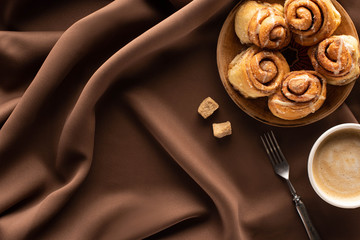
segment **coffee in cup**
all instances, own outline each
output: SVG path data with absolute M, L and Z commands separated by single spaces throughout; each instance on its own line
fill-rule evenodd
M 308 163 L 308 172 L 310 181 L 314 189 L 320 197 L 332 205 L 345 208 L 355 208 L 360 206 L 360 124 L 341 124 L 330 129 L 320 136 L 311 150 Z

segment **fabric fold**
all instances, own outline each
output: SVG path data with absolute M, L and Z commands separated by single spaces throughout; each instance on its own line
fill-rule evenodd
M 195 8 L 202 8 L 206 14 L 199 18 L 193 8 L 183 9 L 183 13 L 175 14 L 152 29 L 153 35 L 149 30 L 132 42 L 128 44 L 105 62 L 85 84 L 78 97 L 74 106 L 68 103 L 62 111 L 68 111 L 67 115 L 62 115 L 61 132 L 58 126 L 49 126 L 49 128 L 58 129 L 56 135 L 52 137 L 52 152 L 48 152 L 49 156 L 55 154 L 55 161 L 48 159 L 50 173 L 54 172 L 59 184 L 65 181 L 65 185 L 54 191 L 51 187 L 47 189 L 47 196 L 38 204 L 28 210 L 28 215 L 24 220 L 20 231 L 2 230 L 3 234 L 10 239 L 21 239 L 30 235 L 50 218 L 55 215 L 68 200 L 73 192 L 82 182 L 88 173 L 92 160 L 92 151 L 94 142 L 95 124 L 95 107 L 97 102 L 107 89 L 117 78 L 122 70 L 130 63 L 162 47 L 173 39 L 177 39 L 189 33 L 212 15 L 223 3 L 211 4 L 199 0 L 193 3 Z M 63 82 L 71 72 L 74 67 L 89 51 L 98 42 L 105 36 L 115 30 L 117 20 L 121 22 L 122 18 L 116 13 L 121 8 L 124 12 L 128 8 L 133 11 L 133 7 L 129 2 L 116 1 L 72 25 L 68 30 L 64 32 L 49 54 L 32 82 L 1 129 L 0 136 L 1 159 L 9 159 L 13 154 L 10 147 L 25 131 L 31 134 L 31 128 L 36 125 L 39 117 L 46 108 L 46 102 L 54 96 L 56 89 L 61 89 Z M 181 19 L 186 20 L 182 28 L 172 28 L 170 23 Z M 141 46 L 153 46 L 140 52 Z M 30 222 L 25 220 L 29 218 L 35 219 Z M 28 154 L 36 150 L 30 148 Z M 61 66 L 57 63 L 62 59 Z M 46 127 L 42 131 L 47 132 Z M 23 119 L 28 119 L 24 123 Z M 42 161 L 40 157 L 37 161 Z
M 176 114 L 173 113 L 154 96 L 148 94 L 144 91 L 135 92 L 127 96 L 129 103 L 136 113 L 140 114 L 139 118 L 144 121 L 144 125 L 154 134 L 154 136 L 174 160 L 206 193 L 211 198 L 219 212 L 223 225 L 223 235 L 224 239 L 242 239 L 241 235 L 239 218 L 238 200 L 239 196 L 233 196 L 230 192 L 236 192 L 235 187 L 227 179 L 220 170 L 220 166 L 216 166 L 216 160 L 205 151 L 200 150 L 205 148 L 192 137 L 190 132 L 175 118 Z M 157 105 L 160 110 L 157 115 L 152 114 L 147 104 L 153 105 Z M 197 149 L 196 153 L 191 149 Z M 156 124 L 161 121 L 163 124 Z M 141 96 L 140 100 L 137 96 Z M 208 176 L 212 176 L 211 180 Z
M 356 96 L 359 90 L 356 86 L 345 104 L 326 119 L 305 127 L 284 129 L 268 126 L 248 116 L 234 104 L 221 84 L 216 63 L 216 45 L 222 24 L 236 1 L 196 0 L 163 0 L 155 3 L 147 0 L 87 1 L 57 1 L 49 3 L 9 0 L 0 4 L 0 59 L 0 190 L 0 239 L 14 240 L 31 239 L 46 240 L 81 239 L 226 239 L 233 240 L 290 239 L 305 239 L 306 234 L 284 183 L 273 173 L 259 138 L 264 131 L 274 130 L 291 166 L 291 177 L 324 239 L 336 239 L 341 235 L 347 239 L 356 239 L 359 210 L 345 212 L 327 205 L 316 197 L 306 176 L 306 156 L 317 137 L 330 126 L 345 122 L 355 122 L 360 113 Z M 206 120 L 195 112 L 200 102 L 210 95 L 221 107 Z M 232 122 L 233 134 L 222 139 L 216 139 L 212 134 L 211 123 Z M 24 14 L 31 3 L 35 8 Z

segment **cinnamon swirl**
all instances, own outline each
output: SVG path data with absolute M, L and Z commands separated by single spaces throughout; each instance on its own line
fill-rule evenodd
M 341 16 L 332 3 L 331 0 L 285 0 L 284 11 L 286 21 L 289 26 L 290 30 L 294 35 L 295 41 L 304 46 L 310 46 L 318 43 L 333 34 L 341 22 Z
M 325 78 L 315 71 L 307 71 L 303 70 L 301 71 L 296 71 L 288 73 L 283 80 L 281 88 L 273 95 L 269 97 L 268 106 L 271 112 L 276 116 L 282 119 L 289 120 L 293 120 L 302 118 L 318 110 L 323 104 L 326 98 L 326 82 Z
M 290 71 L 289 66 L 286 60 L 280 52 L 263 50 L 255 46 L 252 46 L 236 56 L 229 65 L 228 76 L 229 82 L 233 85 L 234 89 L 238 90 L 241 94 L 247 98 L 255 98 L 272 95 L 278 89 L 284 76 Z
M 254 44 L 259 47 L 277 50 L 286 47 L 289 43 L 291 38 L 291 34 L 284 18 L 283 13 L 283 6 L 276 4 L 265 3 L 254 1 L 247 1 L 241 5 L 236 14 L 235 19 L 235 31 L 242 44 Z
M 309 49 L 308 53 L 311 60 L 313 66 L 316 71 L 320 73 L 326 77 L 328 83 L 332 85 L 344 85 L 349 83 L 353 81 L 358 78 L 360 73 L 359 60 L 359 44 L 356 38 L 348 35 L 342 35 L 338 36 L 333 36 L 324 40 L 317 45 Z

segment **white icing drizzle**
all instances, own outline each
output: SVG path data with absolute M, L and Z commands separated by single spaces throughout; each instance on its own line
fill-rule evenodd
M 313 102 L 310 102 L 309 105 L 309 107 L 312 113 L 314 113 L 316 110 L 316 108 Z
M 339 50 L 337 55 L 337 59 L 338 67 L 337 69 L 334 69 L 334 74 L 337 75 L 340 73 L 342 67 L 341 58 L 343 51 L 344 44 L 344 40 L 343 39 L 339 39 L 341 40 L 340 43 Z
M 351 57 L 353 57 L 353 52 L 355 52 L 355 50 L 352 44 L 350 44 L 347 40 L 346 42 L 346 38 L 345 36 L 341 36 L 342 39 L 343 37 L 343 42 L 346 49 L 350 54 L 351 52 Z M 355 66 L 355 61 L 351 60 L 351 68 L 350 72 Z
M 294 77 L 289 80 L 289 85 L 292 81 L 303 80 L 304 80 L 306 84 L 311 78 L 306 74 L 301 74 L 303 75 L 298 75 Z
M 326 99 L 326 97 L 322 95 L 319 97 L 319 101 L 320 99 L 321 101 Z
M 295 105 L 294 103 L 290 102 L 286 102 L 276 99 L 271 101 L 273 102 L 273 103 L 287 107 L 291 107 Z
M 256 22 L 258 23 L 256 29 L 256 35 L 259 35 L 260 31 L 260 22 L 261 16 L 261 12 L 260 9 L 257 13 Z
M 302 44 L 304 41 L 304 36 L 303 35 L 299 35 L 299 39 Z
M 312 99 L 316 97 L 316 94 L 309 94 L 307 93 L 300 96 L 304 97 L 302 98 Z M 294 95 L 288 92 L 286 92 L 285 95 L 288 99 L 290 97 Z
M 259 58 L 257 53 L 255 56 L 255 59 L 258 64 L 259 62 L 259 69 L 262 70 L 264 69 L 261 69 L 260 64 Z M 266 78 L 266 74 L 263 74 L 263 76 L 261 80 L 262 82 L 259 83 L 263 84 L 261 83 L 265 82 Z
M 305 98 L 312 99 L 317 96 L 315 95 L 317 94 L 310 94 L 309 93 L 301 95 Z
M 266 79 L 267 75 L 268 74 L 263 74 L 263 77 L 262 82 L 264 83 Z
M 274 26 L 276 22 L 275 15 L 274 11 L 270 10 L 270 16 L 268 17 L 271 21 L 272 28 Z M 264 41 L 264 46 L 267 46 L 268 45 L 270 40 L 270 35 L 268 38 L 267 36 L 265 43 Z
M 275 17 L 275 13 L 272 11 L 270 11 L 270 16 L 268 17 L 270 17 L 272 21 L 272 25 L 275 25 L 276 22 Z
M 271 19 L 271 25 L 274 26 L 275 26 L 276 22 L 275 16 L 276 17 L 275 13 L 272 11 L 271 10 L 269 18 L 270 16 Z

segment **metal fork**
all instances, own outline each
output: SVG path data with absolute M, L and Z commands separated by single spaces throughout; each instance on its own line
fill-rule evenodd
M 321 239 L 310 219 L 309 215 L 304 204 L 300 199 L 300 196 L 296 193 L 295 189 L 291 183 L 289 179 L 289 165 L 281 150 L 273 132 L 271 131 L 264 134 L 261 138 L 274 170 L 276 174 L 283 178 L 287 183 L 291 193 L 298 213 L 304 225 L 308 235 L 309 239 L 313 240 L 317 240 Z

